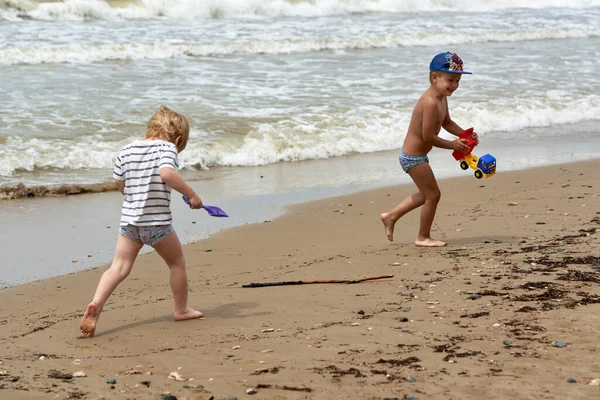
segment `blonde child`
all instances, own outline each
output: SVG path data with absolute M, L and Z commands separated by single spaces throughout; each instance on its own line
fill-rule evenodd
M 178 321 L 203 318 L 202 312 L 187 307 L 188 293 L 188 283 L 184 257 L 181 244 L 171 224 L 172 220 L 170 208 L 171 189 L 178 191 L 189 199 L 191 208 L 198 209 L 202 207 L 202 200 L 190 186 L 186 183 L 178 172 L 178 153 L 185 149 L 189 136 L 189 124 L 187 118 L 162 105 L 148 121 L 146 138 L 134 141 L 123 148 L 116 160 L 113 176 L 117 188 L 124 195 L 120 224 L 120 229 L 113 261 L 111 267 L 102 275 L 93 299 L 88 305 L 80 324 L 80 328 L 84 336 L 94 336 L 98 319 L 106 301 L 119 284 L 129 275 L 139 251 L 146 244 L 153 247 L 166 263 L 170 270 L 170 284 L 174 299 L 174 319 Z
M 431 61 L 429 77 L 430 87 L 422 94 L 413 111 L 407 134 L 399 156 L 400 163 L 404 171 L 408 173 L 418 188 L 418 192 L 408 196 L 390 212 L 382 213 L 380 217 L 384 227 L 388 240 L 392 241 L 395 224 L 405 214 L 421 206 L 420 226 L 415 245 L 422 247 L 443 247 L 446 243 L 432 238 L 430 232 L 441 194 L 427 156 L 433 147 L 468 152 L 469 148 L 465 143 L 465 139 L 445 140 L 438 136 L 442 127 L 451 134 L 458 136 L 462 133 L 463 129 L 450 118 L 447 99 L 458 88 L 462 74 L 471 74 L 463 70 L 463 61 L 454 53 L 447 52 L 436 55 Z M 477 139 L 477 134 L 473 132 L 473 137 Z

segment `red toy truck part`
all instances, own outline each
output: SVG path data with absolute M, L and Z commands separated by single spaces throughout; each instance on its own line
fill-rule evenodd
M 460 152 L 456 150 L 452 153 L 453 157 L 458 161 L 470 154 L 473 149 L 477 144 L 477 140 L 472 136 L 474 128 L 470 128 L 465 130 L 460 134 L 459 139 L 466 139 L 467 141 L 465 144 L 471 149 L 466 153 Z

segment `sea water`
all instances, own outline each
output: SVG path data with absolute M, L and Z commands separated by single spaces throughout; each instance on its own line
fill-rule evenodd
M 539 143 L 586 140 L 598 132 L 580 132 L 576 124 L 600 120 L 600 0 L 422 0 L 149 0 L 127 1 L 76 0 L 50 1 L 0 0 L 0 184 L 22 182 L 27 185 L 85 183 L 108 181 L 116 154 L 124 144 L 145 134 L 145 122 L 162 103 L 191 118 L 191 141 L 180 159 L 188 172 L 221 166 L 246 167 L 396 149 L 401 146 L 415 102 L 428 85 L 428 63 L 434 54 L 447 50 L 459 53 L 472 76 L 463 76 L 461 87 L 449 100 L 451 117 L 464 127 L 474 126 L 483 143 L 496 139 L 520 146 L 523 137 L 533 135 Z

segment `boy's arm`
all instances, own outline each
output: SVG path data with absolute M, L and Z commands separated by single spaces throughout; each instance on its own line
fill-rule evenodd
M 451 119 L 450 114 L 448 109 L 448 105 L 446 102 L 446 116 L 443 122 L 442 123 L 442 127 L 448 132 L 456 136 L 460 136 L 460 135 L 463 131 L 463 129 Z
M 430 144 L 435 147 L 446 149 L 457 150 L 463 152 L 467 152 L 470 148 L 465 144 L 466 140 L 462 139 L 457 139 L 452 141 L 441 138 L 436 134 L 435 126 L 438 116 L 438 108 L 435 101 L 427 101 L 423 106 L 422 134 L 424 142 Z
M 463 131 L 463 129 L 457 124 L 453 121 L 451 120 L 449 116 L 447 116 L 446 120 L 442 123 L 442 127 L 448 132 L 458 137 Z
M 450 118 L 450 115 L 446 104 L 446 117 L 442 124 L 442 127 L 448 132 L 458 137 L 460 137 L 460 136 L 464 130 L 456 123 Z M 472 136 L 477 140 L 477 144 L 479 143 L 478 136 L 476 132 L 473 132 Z
M 173 169 L 168 167 L 163 167 L 165 168 L 160 168 L 160 175 L 163 180 L 168 186 L 177 191 L 188 198 L 191 204 L 191 208 L 197 209 L 202 207 L 202 200 L 190 186 L 186 183 L 178 172 Z

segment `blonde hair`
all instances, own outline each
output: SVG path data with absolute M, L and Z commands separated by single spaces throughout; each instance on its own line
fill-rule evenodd
M 176 144 L 178 152 L 184 151 L 189 138 L 189 132 L 190 128 L 189 123 L 186 117 L 163 105 L 152 115 L 147 124 L 147 131 L 146 138 L 164 140 Z

